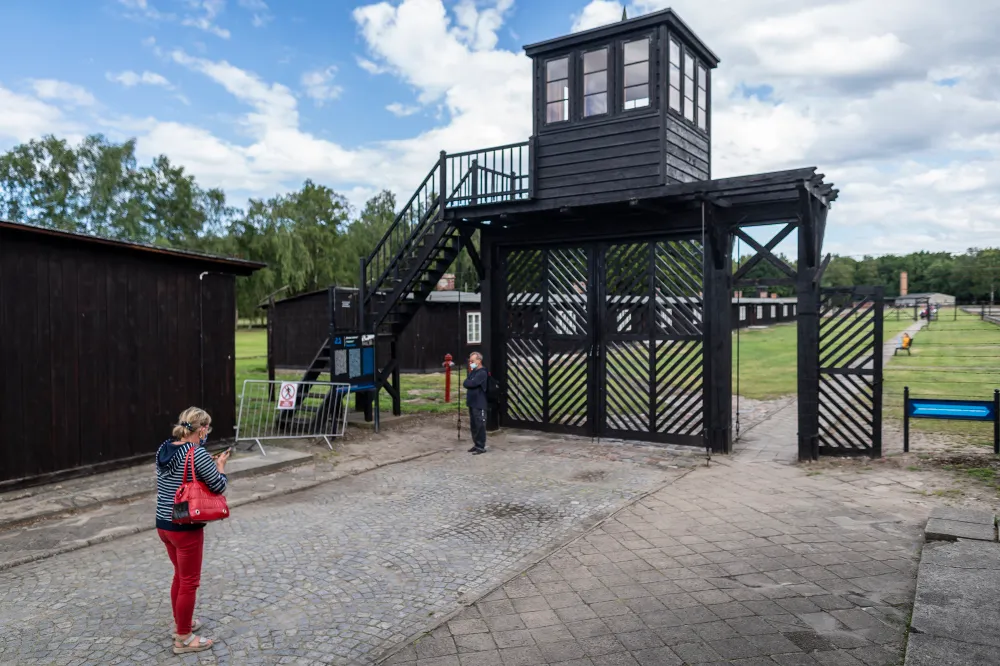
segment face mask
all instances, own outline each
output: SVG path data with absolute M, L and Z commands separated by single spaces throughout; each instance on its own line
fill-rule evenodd
M 477 363 L 475 362 L 470 362 L 470 368 L 473 369 L 473 370 L 477 368 Z
M 200 438 L 199 443 L 200 446 L 203 447 L 206 445 L 208 437 L 207 438 L 207 435 Z

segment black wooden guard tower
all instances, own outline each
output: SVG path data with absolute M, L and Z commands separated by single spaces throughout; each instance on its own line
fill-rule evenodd
M 716 452 L 732 451 L 731 302 L 733 288 L 752 284 L 746 277 L 761 260 L 776 265 L 784 277 L 767 283 L 795 285 L 798 299 L 799 459 L 814 459 L 820 451 L 820 278 L 825 265 L 821 256 L 827 213 L 838 192 L 813 168 L 711 180 L 711 74 L 719 59 L 670 9 L 526 47 L 533 62 L 533 135 L 527 142 L 440 157 L 361 269 L 364 325 L 387 341 L 377 380 L 400 410 L 399 377 L 392 344 L 463 247 L 469 251 L 482 277 L 484 357 L 504 389 L 498 416 L 504 425 L 558 432 L 704 446 Z M 793 232 L 798 231 L 798 259 L 793 267 L 776 256 L 772 250 Z M 733 273 L 732 252 L 736 237 L 756 252 L 752 261 Z M 745 232 L 750 226 L 783 225 L 771 241 L 761 245 Z M 471 239 L 479 231 L 478 249 Z

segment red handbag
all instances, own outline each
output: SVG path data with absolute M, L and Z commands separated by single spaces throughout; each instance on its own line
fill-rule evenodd
M 194 464 L 195 448 L 191 447 L 186 457 L 181 485 L 175 493 L 172 516 L 172 522 L 182 524 L 201 523 L 225 519 L 229 516 L 229 509 L 226 499 L 223 495 L 214 493 L 201 481 L 196 478 Z M 189 466 L 191 471 L 191 481 L 187 479 Z

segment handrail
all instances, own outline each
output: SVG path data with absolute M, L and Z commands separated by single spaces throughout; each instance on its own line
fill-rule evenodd
M 420 185 L 415 191 L 407 203 L 396 216 L 392 224 L 386 231 L 383 236 L 377 244 L 375 249 L 368 255 L 368 263 L 374 258 L 378 251 L 389 237 L 397 223 L 401 220 L 405 212 L 412 204 L 426 184 L 430 180 L 435 176 L 440 164 L 440 159 L 439 159 Z
M 527 147 L 530 143 L 528 141 L 524 141 L 498 146 L 475 150 L 468 151 L 457 153 L 449 153 L 448 158 L 460 158 L 483 153 L 507 150 L 517 148 Z
M 450 179 L 455 180 L 462 176 L 464 186 L 459 193 L 449 195 L 447 206 L 455 207 L 522 200 L 530 197 L 531 142 L 520 142 L 489 148 L 448 155 L 445 167 Z M 471 180 L 463 177 L 471 174 Z
M 388 284 L 394 274 L 399 279 L 401 267 L 406 271 L 408 258 L 431 229 L 436 229 L 435 221 L 443 219 L 446 208 L 527 199 L 531 192 L 531 142 L 523 142 L 453 154 L 443 153 L 386 230 L 372 251 L 362 262 L 363 311 L 367 309 L 374 296 L 408 289 L 409 285 Z M 448 184 L 454 184 L 448 193 Z

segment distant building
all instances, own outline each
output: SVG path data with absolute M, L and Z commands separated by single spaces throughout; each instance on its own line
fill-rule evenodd
M 895 300 L 896 307 L 911 307 L 915 305 L 923 305 L 928 303 L 941 306 L 948 305 L 954 305 L 956 301 L 954 296 L 941 293 L 916 293 L 899 296 Z

